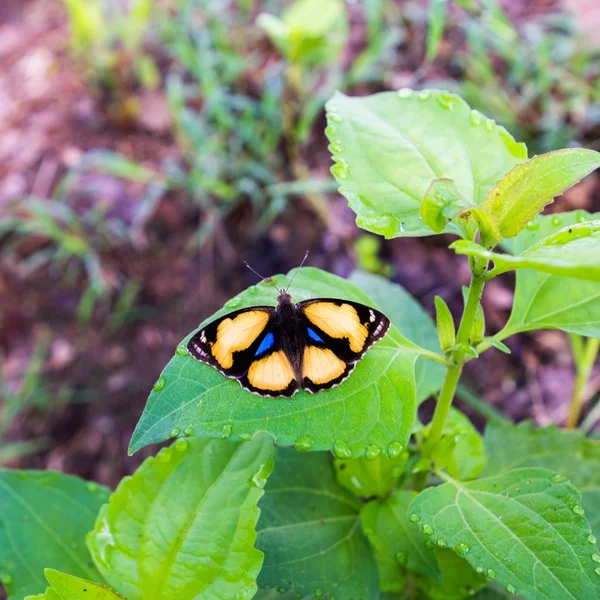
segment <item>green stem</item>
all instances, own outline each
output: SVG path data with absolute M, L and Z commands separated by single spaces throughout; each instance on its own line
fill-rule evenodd
M 463 351 L 454 351 L 453 356 L 454 363 L 449 367 L 439 394 L 428 437 L 422 453 L 427 457 L 431 450 L 441 439 L 446 420 L 451 407 L 466 356 Z M 466 303 L 457 334 L 457 344 L 470 344 L 470 336 L 485 283 L 485 267 L 479 268 L 483 265 L 474 265 L 472 278 Z
M 576 375 L 569 413 L 566 425 L 567 429 L 572 429 L 576 427 L 580 417 L 581 411 L 585 397 L 584 393 L 596 358 L 600 347 L 600 339 L 590 338 L 584 344 L 583 351 L 579 353 L 579 360 L 576 360 Z

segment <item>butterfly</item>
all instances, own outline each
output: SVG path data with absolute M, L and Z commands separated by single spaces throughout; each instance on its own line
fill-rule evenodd
M 277 306 L 254 306 L 232 312 L 213 321 L 194 334 L 188 343 L 187 349 L 194 358 L 215 368 L 228 377 L 237 380 L 244 389 L 262 396 L 291 398 L 300 388 L 315 393 L 337 386 L 349 376 L 356 364 L 373 344 L 384 337 L 390 326 L 390 320 L 380 311 L 357 302 L 330 298 L 319 298 L 293 303 L 288 288 L 279 291 Z

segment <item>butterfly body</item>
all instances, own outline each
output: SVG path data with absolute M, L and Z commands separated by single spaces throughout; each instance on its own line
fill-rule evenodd
M 277 306 L 256 306 L 235 311 L 212 322 L 192 336 L 187 346 L 190 353 L 196 360 L 213 366 L 228 377 L 236 379 L 246 389 L 259 395 L 277 397 L 291 397 L 301 388 L 313 393 L 336 386 L 346 378 L 369 347 L 387 333 L 390 321 L 380 312 L 363 304 L 339 299 L 319 298 L 294 304 L 288 292 L 280 292 Z

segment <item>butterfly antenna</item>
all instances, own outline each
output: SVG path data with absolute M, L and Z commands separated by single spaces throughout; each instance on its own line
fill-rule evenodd
M 245 261 L 244 262 L 245 266 L 249 269 L 261 279 L 261 280 L 266 281 L 272 285 L 281 294 L 281 290 L 275 285 L 271 279 L 272 278 L 266 278 L 264 277 L 260 274 Z
M 289 282 L 288 285 L 285 290 L 286 294 L 289 289 L 295 277 L 299 271 L 301 269 L 309 254 L 309 251 L 307 250 L 304 257 L 301 262 L 299 266 L 296 270 Z

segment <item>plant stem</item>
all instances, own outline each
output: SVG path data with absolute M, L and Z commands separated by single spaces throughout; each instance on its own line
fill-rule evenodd
M 440 441 L 448 414 L 450 410 L 465 359 L 464 353 L 456 350 L 453 354 L 454 363 L 449 367 L 439 394 L 428 437 L 423 450 L 424 455 L 427 456 L 433 447 Z M 485 268 L 479 269 L 480 265 L 476 265 L 474 269 L 466 303 L 457 334 L 457 344 L 470 344 L 470 337 L 485 282 Z
M 576 375 L 569 413 L 566 425 L 567 429 L 572 429 L 576 427 L 580 416 L 583 403 L 585 398 L 584 393 L 596 358 L 600 347 L 600 339 L 590 338 L 583 344 L 583 351 L 579 353 L 579 357 L 574 353 L 576 368 Z

